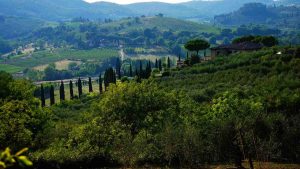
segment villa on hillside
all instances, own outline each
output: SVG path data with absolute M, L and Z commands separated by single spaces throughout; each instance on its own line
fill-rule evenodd
M 229 55 L 234 53 L 250 51 L 255 51 L 259 50 L 263 48 L 263 45 L 257 43 L 249 42 L 244 42 L 242 43 L 234 44 L 222 45 L 215 47 L 211 48 L 211 57 L 214 58 L 221 55 Z

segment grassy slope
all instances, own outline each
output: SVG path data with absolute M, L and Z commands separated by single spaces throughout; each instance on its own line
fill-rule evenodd
M 118 52 L 116 50 L 110 49 L 100 49 L 84 50 L 62 49 L 55 49 L 52 51 L 47 51 L 49 50 L 44 51 L 34 52 L 31 56 L 28 54 L 19 55 L 14 57 L 7 62 L 12 65 L 17 66 L 24 68 L 31 68 L 36 66 L 48 64 L 67 59 L 86 60 L 90 60 L 98 62 L 108 58 L 118 56 Z
M 5 71 L 9 73 L 14 73 L 18 72 L 22 70 L 22 68 L 17 66 L 4 64 L 0 64 L 0 71 Z

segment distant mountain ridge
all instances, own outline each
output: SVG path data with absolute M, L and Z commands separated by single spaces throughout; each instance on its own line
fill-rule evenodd
M 88 3 L 82 0 L 0 0 L 0 15 L 14 16 L 31 17 L 53 21 L 59 21 L 70 20 L 76 17 L 83 17 L 91 19 L 102 19 L 107 18 L 116 19 L 125 17 L 129 17 L 141 15 L 152 15 L 162 13 L 167 16 L 171 17 L 189 19 L 187 18 L 203 17 L 207 17 L 211 18 L 215 15 L 231 12 L 238 9 L 246 3 L 251 2 L 261 2 L 267 4 L 284 4 L 282 5 L 300 4 L 297 0 L 282 0 L 274 2 L 273 0 L 234 0 L 212 1 L 203 1 L 199 0 L 176 4 L 163 3 L 159 2 L 138 3 L 126 5 L 121 5 L 112 3 L 104 2 Z

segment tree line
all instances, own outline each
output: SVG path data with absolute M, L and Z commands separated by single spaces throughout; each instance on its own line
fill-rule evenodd
M 146 61 L 146 67 L 140 59 L 139 64 L 139 69 L 136 65 L 135 72 L 133 69 L 132 63 L 130 63 L 128 72 L 122 72 L 122 64 L 119 58 L 116 61 L 115 69 L 112 67 L 106 69 L 103 78 L 101 73 L 96 81 L 98 85 L 100 95 L 106 90 L 111 83 L 116 84 L 118 79 L 122 81 L 127 81 L 128 77 L 122 75 L 127 75 L 130 77 L 135 77 L 135 80 L 139 82 L 143 79 L 148 79 L 151 75 L 153 68 L 152 64 L 150 60 Z M 93 87 L 93 81 L 90 76 L 86 82 L 80 78 L 74 83 L 71 79 L 68 84 L 69 88 L 70 100 L 80 98 L 83 94 L 83 86 L 88 85 L 89 94 L 90 93 L 94 92 Z M 48 86 L 49 89 L 45 89 L 44 85 L 42 83 L 40 87 L 40 92 L 39 94 L 41 102 L 42 107 L 46 107 L 46 99 L 49 94 L 50 105 L 54 105 L 56 103 L 55 96 L 55 86 L 53 85 Z M 59 99 L 62 103 L 62 101 L 66 100 L 65 83 L 62 79 L 59 85 Z M 163 70 L 162 61 L 161 59 L 156 59 L 154 66 L 157 70 L 161 71 Z M 168 69 L 171 68 L 171 60 L 168 56 L 166 66 Z M 79 96 L 74 95 L 76 89 Z

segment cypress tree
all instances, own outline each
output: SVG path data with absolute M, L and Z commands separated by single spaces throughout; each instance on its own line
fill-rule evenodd
M 116 72 L 112 69 L 111 68 L 112 78 L 112 83 L 116 84 Z
M 179 53 L 178 58 L 178 60 L 181 61 L 181 55 Z
M 162 71 L 162 63 L 160 59 L 159 62 L 159 70 Z
M 139 69 L 140 73 L 143 71 L 143 67 L 141 59 L 140 61 L 140 71 Z
M 50 90 L 50 105 L 54 105 L 55 104 L 55 100 L 54 89 L 53 85 L 51 85 Z
M 105 91 L 106 91 L 108 86 L 109 80 L 109 75 L 108 70 L 109 70 L 108 68 L 105 72 L 104 77 L 104 83 Z
M 107 89 L 107 87 L 108 87 L 110 83 L 115 83 L 116 85 L 116 75 L 114 70 L 112 69 L 114 68 L 110 68 L 106 70 L 104 77 L 104 81 L 105 89 Z
M 152 70 L 151 65 L 151 63 L 152 62 L 148 61 L 146 69 L 146 78 L 149 78 L 151 75 Z
M 130 77 L 133 77 L 132 66 L 131 62 L 130 65 L 130 70 L 129 71 Z
M 65 96 L 64 85 L 63 81 L 61 81 L 60 90 L 60 99 L 61 101 L 65 100 Z
M 45 96 L 43 84 L 41 84 L 41 103 L 42 107 L 45 107 Z
M 139 73 L 137 67 L 135 70 L 135 75 L 138 76 L 139 76 Z
M 171 66 L 171 62 L 169 56 L 167 59 L 167 67 L 169 70 Z
M 102 84 L 103 83 L 102 80 L 101 73 L 99 76 L 99 91 L 101 95 L 103 93 L 103 89 Z
M 71 100 L 74 99 L 73 85 L 73 82 L 70 80 L 69 86 L 70 90 L 70 98 Z
M 89 92 L 93 92 L 92 81 L 90 76 L 89 78 L 89 83 L 88 81 L 89 87 Z
M 116 63 L 116 72 L 118 76 L 119 79 L 121 79 L 121 63 L 119 58 L 117 58 Z
M 80 98 L 82 94 L 82 82 L 80 78 L 78 80 L 78 94 Z
M 156 57 L 155 64 L 155 68 L 158 68 L 158 61 Z
M 190 59 L 189 58 L 189 53 L 187 51 L 186 60 Z

